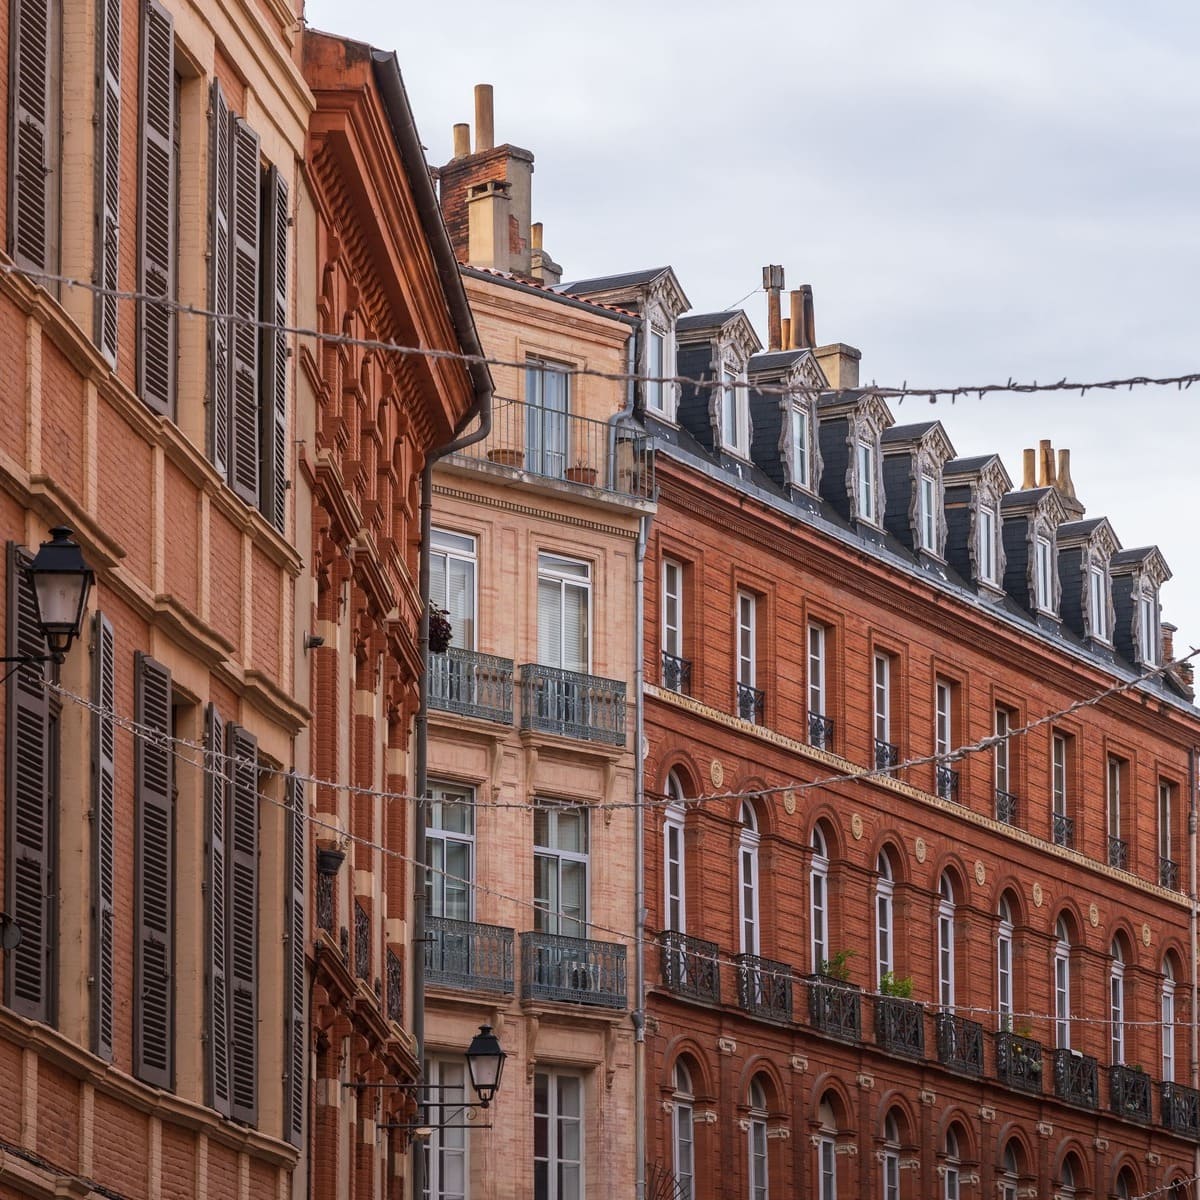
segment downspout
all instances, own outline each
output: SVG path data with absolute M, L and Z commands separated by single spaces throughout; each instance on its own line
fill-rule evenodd
M 1190 876 L 1189 887 L 1190 904 L 1189 915 L 1189 950 L 1191 973 L 1190 987 L 1191 1009 L 1191 1029 L 1190 1082 L 1193 1089 L 1200 1088 L 1200 1015 L 1197 1011 L 1198 994 L 1200 990 L 1200 964 L 1197 957 L 1197 939 L 1200 916 L 1197 892 L 1197 843 L 1198 839 L 1197 788 L 1197 771 L 1200 766 L 1200 753 L 1194 745 L 1189 752 L 1189 810 L 1188 815 L 1189 865 Z M 1200 1145 L 1194 1149 L 1193 1175 L 1200 1179 Z

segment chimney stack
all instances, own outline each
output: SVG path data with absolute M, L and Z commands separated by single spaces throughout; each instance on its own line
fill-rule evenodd
M 1042 438 L 1039 442 L 1039 486 L 1046 487 L 1056 487 L 1056 475 L 1054 455 L 1051 440 Z
M 453 127 L 453 159 L 467 158 L 470 154 L 470 125 L 466 123 L 456 123 Z
M 780 322 L 781 332 L 781 349 L 791 349 L 791 321 L 790 317 L 782 317 Z
M 475 84 L 474 92 L 475 104 L 475 153 L 494 149 L 494 127 L 493 88 L 491 84 Z
M 767 294 L 768 351 L 775 351 L 783 349 L 781 321 L 781 292 L 784 286 L 784 268 L 780 265 L 770 265 L 763 268 L 763 287 Z
M 1073 500 L 1077 499 L 1074 485 L 1070 472 L 1070 449 L 1063 448 L 1058 450 L 1058 486 L 1065 498 Z
M 802 285 L 800 291 L 802 292 L 804 320 L 803 345 L 811 348 L 817 345 L 815 334 L 815 312 L 811 285 Z
M 1023 452 L 1023 473 L 1022 490 L 1034 489 L 1037 485 L 1036 472 L 1036 451 L 1032 448 L 1025 448 Z
M 791 335 L 789 348 L 807 348 L 804 340 L 805 328 L 803 292 L 797 288 L 789 293 L 790 305 L 790 323 Z

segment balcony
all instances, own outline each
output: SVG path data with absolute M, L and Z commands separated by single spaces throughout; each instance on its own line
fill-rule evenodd
M 820 713 L 810 712 L 808 716 L 808 738 L 810 746 L 827 751 L 833 752 L 835 725 L 834 720 Z
M 674 931 L 666 931 L 661 935 L 662 973 L 665 987 L 675 995 L 719 1005 L 721 998 L 719 964 L 719 948 L 717 944 Z
M 513 662 L 508 659 L 478 653 L 451 646 L 445 653 L 429 655 L 428 666 L 429 704 L 431 708 L 511 726 L 513 718 Z
M 861 1042 L 861 993 L 855 986 L 820 975 L 806 977 L 810 1023 L 814 1029 L 833 1037 L 852 1042 Z
M 899 997 L 882 995 L 875 998 L 875 1042 L 882 1048 L 893 1053 L 917 1059 L 924 1058 L 924 1008 L 919 1002 Z
M 895 744 L 875 738 L 874 745 L 874 753 L 875 769 L 884 770 L 895 768 L 899 762 L 899 747 Z
M 661 655 L 661 680 L 663 688 L 681 694 L 689 694 L 691 681 L 691 661 L 662 650 Z
M 521 668 L 521 728 L 622 747 L 626 745 L 626 706 L 624 681 L 607 679 L 536 664 L 524 664 Z
M 959 802 L 959 771 L 943 764 L 938 764 L 936 768 L 936 775 L 935 779 L 936 793 L 942 799 Z
M 790 1022 L 792 1018 L 792 970 L 787 964 L 748 954 L 738 954 L 734 959 L 738 974 L 738 1003 L 743 1010 L 753 1015 L 773 1021 Z
M 757 724 L 763 724 L 765 712 L 765 692 L 761 689 L 739 681 L 736 685 L 736 697 L 737 715 L 740 719 Z
M 1052 816 L 1052 837 L 1054 844 L 1061 847 L 1070 848 L 1074 847 L 1074 819 L 1057 813 Z
M 1159 857 L 1159 883 L 1161 887 L 1174 891 L 1179 889 L 1179 866 L 1177 862 L 1168 858 Z
M 1113 1113 L 1121 1117 L 1142 1123 L 1149 1123 L 1152 1118 L 1152 1082 L 1149 1075 L 1143 1070 L 1125 1065 L 1114 1065 L 1109 1068 L 1110 1109 Z
M 1108 866 L 1124 870 L 1128 869 L 1128 842 L 1120 838 L 1108 836 Z
M 513 929 L 442 917 L 431 916 L 426 919 L 425 967 L 426 979 L 432 985 L 470 991 L 512 994 L 514 987 L 514 933 Z
M 403 1020 L 404 975 L 402 961 L 392 950 L 388 949 L 386 958 L 387 994 L 386 1009 L 388 1020 L 399 1023 Z
M 1054 1093 L 1057 1097 L 1075 1106 L 1095 1110 L 1098 1106 L 1098 1064 L 1095 1058 L 1064 1048 L 1053 1050 Z
M 1016 795 L 998 788 L 995 793 L 995 816 L 997 821 L 1010 825 L 1017 825 L 1018 801 Z
M 520 936 L 522 967 L 522 998 L 569 1002 L 624 1010 L 627 1002 L 626 967 L 626 949 L 624 945 L 538 932 L 523 932 Z
M 1161 1086 L 1161 1117 L 1164 1128 L 1182 1136 L 1200 1140 L 1200 1092 L 1190 1087 L 1170 1082 L 1163 1082 Z
M 367 981 L 370 977 L 370 950 L 371 932 L 369 915 L 357 900 L 354 903 L 354 966 L 356 977 Z
M 937 1016 L 937 1046 L 939 1062 L 950 1070 L 978 1077 L 983 1074 L 983 1026 L 974 1021 L 948 1012 L 939 1012 Z
M 996 1061 L 996 1075 L 1000 1082 L 1014 1089 L 1036 1094 L 1042 1094 L 1043 1047 L 1038 1041 L 1007 1031 L 995 1033 Z
M 603 420 L 594 420 L 555 409 L 497 397 L 493 404 L 492 431 L 487 438 L 456 453 L 450 460 L 457 463 L 488 462 L 532 477 L 567 482 L 599 490 L 618 497 L 649 499 L 654 496 L 654 463 L 647 436 L 637 429 L 616 427 Z

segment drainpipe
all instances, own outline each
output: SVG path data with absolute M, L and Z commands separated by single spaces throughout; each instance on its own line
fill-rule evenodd
M 1200 766 L 1200 750 L 1194 746 L 1189 753 L 1189 803 L 1188 826 L 1190 870 L 1189 955 L 1191 962 L 1191 1031 L 1190 1082 L 1193 1089 L 1200 1088 L 1200 1015 L 1197 1011 L 1198 994 L 1200 990 L 1200 965 L 1197 958 L 1197 939 L 1200 914 L 1197 893 L 1197 843 L 1198 839 L 1197 788 L 1197 771 Z M 1194 1149 L 1193 1175 L 1200 1178 L 1200 1145 Z

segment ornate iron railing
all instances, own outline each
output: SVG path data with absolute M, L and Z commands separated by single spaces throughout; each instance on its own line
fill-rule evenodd
M 936 768 L 936 783 L 937 795 L 944 799 L 959 802 L 959 771 L 943 764 L 938 764 Z
M 936 1019 L 937 1029 L 938 1059 L 945 1067 L 958 1072 L 975 1076 L 982 1076 L 984 1064 L 984 1032 L 982 1024 L 950 1012 L 939 1012 Z
M 691 661 L 662 650 L 661 655 L 661 675 L 662 685 L 665 689 L 683 694 L 690 693 L 691 673 Z
M 1054 1093 L 1058 1098 L 1077 1106 L 1092 1109 L 1098 1108 L 1098 1066 L 1096 1058 L 1063 1048 L 1053 1050 Z
M 1054 844 L 1062 847 L 1071 848 L 1074 844 L 1074 818 L 1059 814 L 1054 814 L 1052 820 L 1052 836 Z
M 522 967 L 522 997 L 572 1002 L 622 1009 L 627 1006 L 626 949 L 623 945 L 538 932 L 523 932 L 520 936 Z
M 402 961 L 390 948 L 387 953 L 386 973 L 387 977 L 387 990 L 386 1009 L 388 1020 L 401 1024 L 403 1017 L 403 1003 L 404 981 Z
M 875 767 L 879 770 L 895 768 L 899 762 L 899 749 L 898 745 L 876 738 L 874 742 L 875 754 Z
M 1159 883 L 1161 887 L 1171 890 L 1179 890 L 1179 866 L 1177 862 L 1167 858 L 1159 857 Z
M 524 664 L 521 668 L 521 727 L 578 739 L 624 746 L 626 742 L 626 686 L 624 682 L 536 664 Z
M 855 1042 L 861 1041 L 861 992 L 856 986 L 822 976 L 815 975 L 806 977 L 810 1023 L 814 1029 L 840 1039 Z
M 339 930 L 339 947 L 343 958 L 348 966 L 350 962 L 350 935 L 347 926 L 341 926 Z
M 832 752 L 834 745 L 835 724 L 833 719 L 822 714 L 814 712 L 808 712 L 808 736 L 809 744 L 815 748 Z
M 875 1041 L 880 1047 L 891 1052 L 918 1059 L 923 1058 L 925 1049 L 924 1008 L 919 1002 L 896 996 L 878 995 L 875 999 Z
M 737 682 L 736 690 L 737 715 L 742 719 L 757 724 L 763 723 L 765 712 L 765 691 L 745 683 Z
M 357 977 L 365 980 L 370 978 L 370 921 L 368 913 L 356 899 L 354 906 L 354 967 Z
M 1128 841 L 1117 837 L 1108 836 L 1108 866 L 1127 870 L 1128 858 Z
M 511 994 L 514 989 L 514 930 L 507 928 L 437 916 L 426 918 L 425 968 L 427 981 L 431 984 L 465 990 Z
M 1170 1082 L 1163 1082 L 1161 1086 L 1161 1111 L 1162 1123 L 1165 1128 L 1180 1135 L 1200 1140 L 1200 1091 L 1181 1084 Z
M 998 788 L 995 793 L 995 815 L 997 821 L 1011 825 L 1017 825 L 1018 800 L 1015 794 Z
M 316 915 L 318 927 L 332 934 L 334 929 L 334 882 L 335 876 L 321 872 L 317 872 L 316 883 Z
M 717 944 L 674 931 L 666 931 L 661 935 L 662 969 L 664 985 L 675 994 L 716 1004 L 721 1000 L 719 964 L 719 948 Z
M 1152 1080 L 1144 1070 L 1121 1064 L 1109 1067 L 1109 1094 L 1111 1111 L 1116 1115 L 1147 1124 L 1152 1118 Z
M 788 964 L 748 954 L 738 954 L 734 959 L 737 969 L 738 1003 L 744 1011 L 770 1020 L 791 1022 L 792 1016 L 792 971 Z
M 1006 1085 L 1017 1090 L 1040 1094 L 1043 1090 L 1042 1078 L 1043 1070 L 1043 1046 L 1035 1040 L 1005 1030 L 995 1033 L 996 1065 L 997 1078 Z
M 442 654 L 429 654 L 429 703 L 432 708 L 484 720 L 510 725 L 513 718 L 513 660 L 452 647 Z

